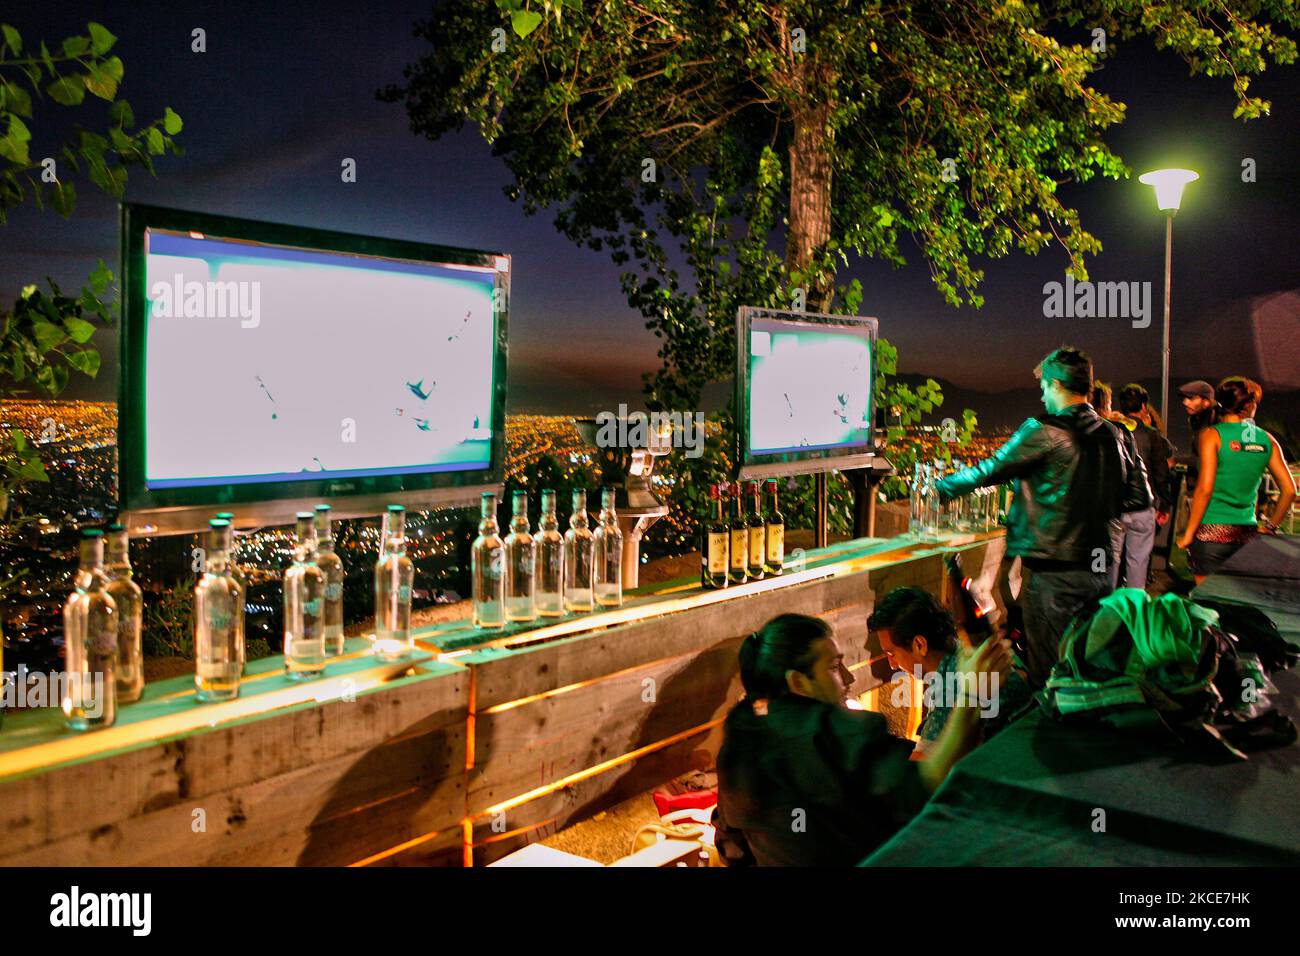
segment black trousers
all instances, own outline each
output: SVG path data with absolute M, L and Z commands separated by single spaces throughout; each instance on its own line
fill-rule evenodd
M 1022 560 L 1022 577 L 1027 576 L 1028 580 L 1023 582 L 1019 602 L 1023 615 L 1028 657 L 1026 664 L 1029 682 L 1035 690 L 1043 687 L 1059 654 L 1060 639 L 1073 615 L 1091 599 L 1104 596 L 1113 590 L 1108 571 L 1095 572 L 1087 565 Z

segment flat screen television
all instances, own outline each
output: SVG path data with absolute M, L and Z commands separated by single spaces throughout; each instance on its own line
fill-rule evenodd
M 339 518 L 378 513 L 390 502 L 425 508 L 466 504 L 502 481 L 510 259 L 502 254 L 274 224 L 128 203 L 122 207 L 122 324 L 118 446 L 120 512 L 132 534 L 176 533 L 202 529 L 215 510 L 233 511 L 240 526 L 289 522 L 296 511 L 327 501 Z
M 877 319 L 744 307 L 738 311 L 736 397 L 741 477 L 758 477 L 871 467 L 873 459 L 873 392 Z

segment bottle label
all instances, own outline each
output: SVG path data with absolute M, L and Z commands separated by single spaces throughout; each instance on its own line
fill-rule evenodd
M 339 600 L 342 596 L 343 586 L 339 583 L 332 583 L 326 586 L 324 595 L 326 600 L 333 602 Z
M 784 556 L 783 540 L 784 530 L 783 525 L 767 525 L 766 543 L 767 562 L 773 566 L 783 564 Z
M 745 569 L 747 565 L 747 529 L 740 529 L 731 531 L 730 540 L 731 549 L 730 566 L 734 569 Z
M 712 574 L 725 573 L 727 569 L 728 551 L 728 539 L 726 533 L 708 533 L 708 571 Z
M 405 604 L 411 600 L 411 587 L 408 585 L 400 585 L 398 589 L 398 601 Z
M 751 527 L 749 531 L 749 556 L 750 564 L 761 564 L 764 553 L 764 527 L 760 526 L 756 527 Z

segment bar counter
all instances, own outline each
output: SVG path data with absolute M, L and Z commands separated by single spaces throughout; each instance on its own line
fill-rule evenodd
M 121 706 L 114 727 L 79 734 L 65 729 L 57 708 L 6 712 L 0 739 L 0 865 L 483 865 L 690 769 L 697 750 L 717 753 L 722 718 L 741 695 L 736 652 L 744 637 L 780 612 L 820 615 L 833 625 L 866 707 L 889 673 L 878 648 L 868 647 L 866 621 L 877 595 L 907 583 L 945 594 L 944 554 L 958 550 L 979 594 L 988 599 L 1005 546 L 1001 531 L 930 538 L 858 539 L 797 555 L 781 576 L 714 591 L 685 579 L 630 591 L 622 608 L 485 632 L 460 619 L 418 629 L 416 655 L 391 664 L 372 657 L 366 638 L 352 638 L 320 679 L 290 682 L 278 656 L 250 662 L 236 701 L 197 703 L 191 674 L 149 684 L 140 702 Z

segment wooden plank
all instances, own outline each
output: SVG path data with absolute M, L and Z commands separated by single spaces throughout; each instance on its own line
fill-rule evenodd
M 705 723 L 721 719 L 742 694 L 735 662 L 740 639 L 732 638 L 701 652 L 631 670 L 566 692 L 528 700 L 520 705 L 476 716 L 475 765 L 468 776 L 468 811 L 472 816 L 520 794 L 550 784 L 608 760 L 620 757 Z
M 72 764 L 43 773 L 0 782 L 0 828 L 5 852 L 26 850 L 80 833 L 93 832 L 170 807 L 192 808 L 196 802 L 293 771 L 362 753 L 396 754 L 403 748 L 375 751 L 383 742 L 454 733 L 463 744 L 418 767 L 429 780 L 462 773 L 464 729 L 468 708 L 468 674 L 462 668 L 435 664 L 420 673 L 360 692 L 355 700 L 303 706 L 96 760 Z M 338 791 L 339 801 L 352 798 L 346 786 Z M 387 772 L 406 771 L 388 764 Z

